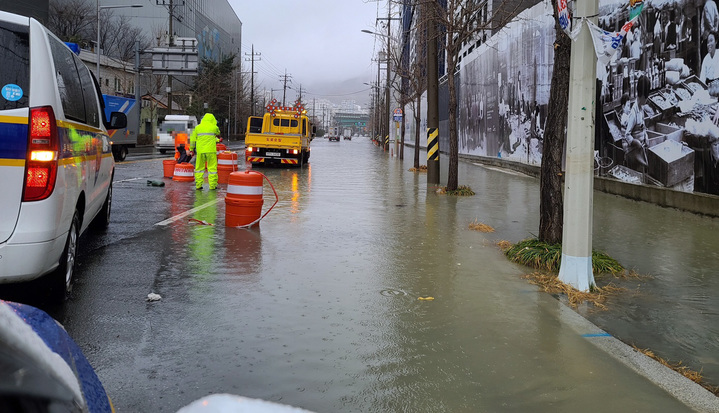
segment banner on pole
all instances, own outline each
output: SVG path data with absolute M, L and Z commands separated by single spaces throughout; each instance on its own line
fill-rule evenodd
M 643 4 L 642 0 L 630 0 L 629 5 L 630 9 L 629 14 L 631 19 L 625 23 L 618 32 L 610 32 L 605 30 L 588 20 L 586 21 L 591 34 L 598 61 L 605 65 L 609 63 L 619 48 L 626 35 L 638 21 L 641 12 L 643 8 Z

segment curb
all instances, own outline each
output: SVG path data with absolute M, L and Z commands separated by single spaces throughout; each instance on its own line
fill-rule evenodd
M 579 314 L 559 299 L 560 306 L 560 320 L 582 336 L 586 338 L 595 346 L 634 371 L 657 385 L 690 408 L 698 412 L 719 413 L 719 398 L 700 385 L 694 382 L 668 367 L 634 349 L 601 329 Z

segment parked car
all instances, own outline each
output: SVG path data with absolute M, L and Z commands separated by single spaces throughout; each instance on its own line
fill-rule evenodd
M 107 130 L 123 128 L 128 123 L 125 113 L 113 112 L 108 123 L 103 113 L 104 104 L 99 87 L 91 72 L 72 50 L 35 19 L 0 11 L 0 88 L 0 212 L 0 283 L 29 281 L 46 275 L 50 289 L 56 298 L 65 298 L 71 287 L 79 236 L 94 222 L 98 228 L 108 225 L 111 209 L 114 162 Z
M 2 369 L 0 376 L 0 410 L 4 412 L 73 412 L 106 413 L 114 412 L 113 405 L 95 371 L 78 346 L 61 325 L 43 311 L 34 307 L 12 302 L 0 301 L 0 365 Z

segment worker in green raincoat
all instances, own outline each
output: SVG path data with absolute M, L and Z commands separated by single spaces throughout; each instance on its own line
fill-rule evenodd
M 215 190 L 218 184 L 217 165 L 217 153 L 216 144 L 221 140 L 219 137 L 220 133 L 216 119 L 211 113 L 207 113 L 203 117 L 201 121 L 192 132 L 190 138 L 190 146 L 191 154 L 196 152 L 195 181 L 196 189 L 201 190 L 203 186 L 205 166 L 207 166 L 210 190 Z

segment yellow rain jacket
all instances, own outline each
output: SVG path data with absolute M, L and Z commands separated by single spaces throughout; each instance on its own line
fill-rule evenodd
M 216 145 L 219 140 L 220 131 L 217 125 L 217 121 L 213 114 L 208 113 L 203 116 L 201 121 L 193 131 L 190 137 L 190 149 L 198 154 L 205 153 L 217 153 Z

